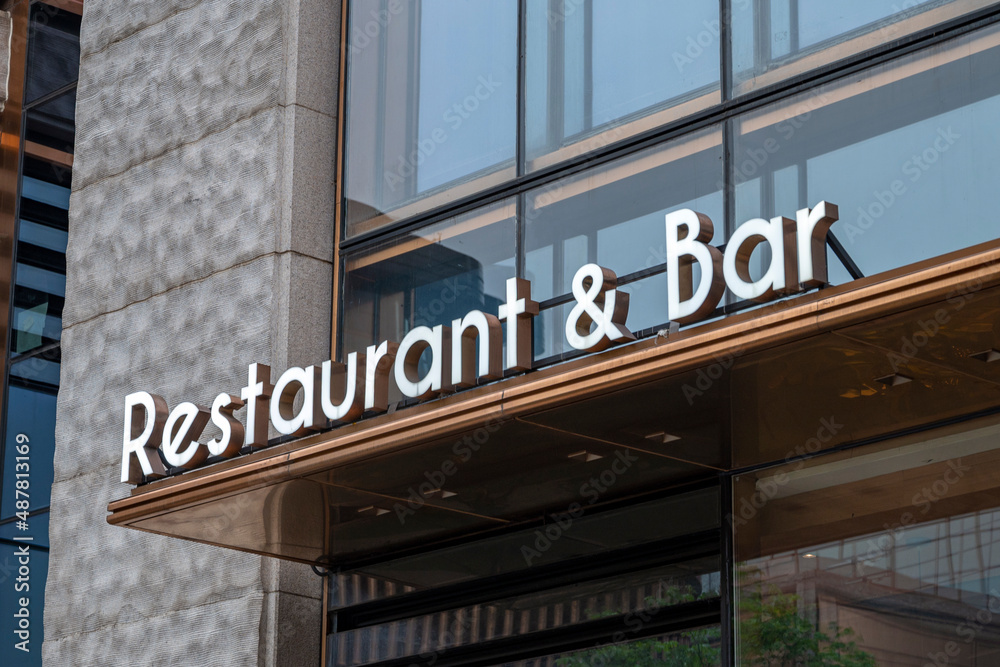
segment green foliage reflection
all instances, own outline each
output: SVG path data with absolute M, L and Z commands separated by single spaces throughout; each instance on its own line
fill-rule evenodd
M 875 658 L 857 646 L 853 631 L 832 626 L 825 632 L 820 630 L 804 615 L 798 596 L 783 594 L 774 586 L 765 592 L 761 583 L 744 585 L 740 602 L 740 637 L 739 646 L 740 664 L 747 667 L 876 667 Z M 606 645 L 560 658 L 556 663 L 558 667 L 715 667 L 721 665 L 721 632 L 717 626 L 688 632 L 667 638 L 662 637 Z M 646 612 L 653 612 L 660 608 L 710 597 L 717 597 L 718 593 L 695 594 L 692 589 L 676 587 L 668 590 L 662 598 L 646 598 Z M 623 612 L 610 611 L 593 617 L 615 616 Z

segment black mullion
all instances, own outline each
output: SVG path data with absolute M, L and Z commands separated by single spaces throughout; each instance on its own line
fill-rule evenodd
M 333 233 L 338 238 L 334 238 L 334 248 L 340 248 L 343 242 L 348 236 L 347 230 L 349 219 L 346 176 L 349 169 L 348 162 L 348 116 L 346 112 L 350 104 L 350 90 L 351 54 L 350 41 L 351 29 L 351 0 L 343 0 L 341 35 L 341 39 L 347 42 L 342 51 L 344 61 L 341 68 L 343 80 L 338 82 L 341 97 L 338 101 L 338 112 L 337 125 L 339 129 L 339 143 L 337 150 L 339 157 L 339 171 L 335 175 L 337 180 L 335 198 L 339 206 L 339 230 L 335 227 Z M 342 315 L 338 314 L 338 332 L 342 331 Z M 340 276 L 342 285 L 344 281 L 342 272 Z M 338 290 L 335 284 L 334 291 Z
M 22 108 L 22 113 L 26 112 L 53 100 L 75 89 L 78 85 L 78 81 L 74 81 L 57 89 L 39 97 L 29 103 L 25 103 Z
M 720 525 L 720 550 L 721 554 L 720 579 L 721 617 L 721 665 L 735 665 L 735 644 L 736 606 L 735 602 L 736 588 L 735 570 L 736 566 L 734 549 L 735 543 L 734 528 L 731 520 L 733 509 L 733 495 L 732 491 L 733 477 L 723 473 L 720 477 L 720 510 L 722 514 Z
M 724 218 L 723 224 L 724 230 L 723 244 L 727 243 L 736 229 L 736 181 L 734 172 L 735 134 L 734 125 L 736 119 L 727 119 L 722 124 L 723 140 L 722 144 L 723 160 L 723 181 L 724 185 L 723 194 Z M 727 288 L 722 298 L 723 308 L 735 299 Z
M 527 0 L 519 0 L 518 4 L 517 65 L 516 140 L 515 173 L 518 178 L 526 172 L 526 91 L 527 75 L 526 71 L 527 23 Z

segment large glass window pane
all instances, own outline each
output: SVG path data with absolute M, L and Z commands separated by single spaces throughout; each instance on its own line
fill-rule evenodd
M 630 299 L 629 329 L 636 331 L 668 322 L 665 271 L 665 213 L 682 208 L 692 208 L 713 218 L 716 246 L 725 238 L 722 189 L 722 132 L 713 129 L 604 165 L 529 192 L 524 216 L 525 277 L 532 281 L 534 298 L 540 302 L 570 295 L 575 271 L 590 262 L 615 271 Z M 567 351 L 564 326 L 569 306 L 551 303 L 536 321 L 536 359 L 550 358 Z
M 562 0 L 531 0 L 527 3 L 526 76 L 526 135 L 528 170 L 537 169 L 591 150 L 719 102 L 719 39 L 718 2 L 667 3 L 660 0 L 583 0 L 575 3 Z
M 745 93 L 933 26 L 952 18 L 994 4 L 991 0 L 841 0 L 835 2 L 820 0 L 732 0 L 733 66 L 734 94 Z
M 353 0 L 350 5 L 347 96 L 346 235 L 361 233 L 493 185 L 513 176 L 516 141 L 517 42 L 517 3 L 506 0 L 439 0 L 416 2 L 393 0 Z
M 955 665 L 998 664 L 1000 652 L 1000 501 L 996 494 L 997 426 L 989 426 L 959 433 L 934 433 L 774 468 L 736 477 L 732 521 L 736 531 L 739 631 L 739 654 L 744 664 L 885 665 Z
M 813 91 L 737 119 L 733 162 L 737 221 L 777 215 L 792 216 L 796 210 L 826 200 L 840 205 L 840 219 L 832 230 L 866 276 L 1000 237 L 994 211 L 994 185 L 1000 181 L 1000 164 L 995 159 L 1000 143 L 995 121 L 1000 115 L 1000 31 L 994 28 L 946 43 L 872 71 L 863 82 L 850 81 Z

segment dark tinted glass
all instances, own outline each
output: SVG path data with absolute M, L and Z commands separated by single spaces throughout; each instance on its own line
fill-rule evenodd
M 81 16 L 61 10 L 49 4 L 39 2 L 32 5 L 29 28 L 27 80 L 25 86 L 25 101 L 30 102 L 76 81 L 78 77 L 80 48 L 79 44 L 80 24 Z
M 74 149 L 75 131 L 74 121 L 77 92 L 75 88 L 53 99 L 33 107 L 25 113 L 25 141 L 36 143 L 68 153 L 72 153 Z
M 621 633 L 626 636 L 620 640 L 599 643 L 592 648 L 514 662 L 503 663 L 497 667 L 665 667 L 715 667 L 721 665 L 721 627 L 717 625 L 690 631 L 636 639 L 631 638 L 642 630 L 637 622 L 632 632 Z
M 521 636 L 544 630 L 563 628 L 591 620 L 630 615 L 637 620 L 643 615 L 688 602 L 719 597 L 719 558 L 712 557 L 609 578 L 546 590 L 539 593 L 498 600 L 387 624 L 334 634 L 331 639 L 333 665 L 357 665 L 410 656 L 416 658 L 493 639 Z M 657 646 L 650 644 L 647 648 L 655 655 Z M 659 652 L 666 652 L 666 646 L 661 646 Z

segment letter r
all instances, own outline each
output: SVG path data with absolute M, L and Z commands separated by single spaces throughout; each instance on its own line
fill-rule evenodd
M 167 473 L 157 450 L 162 438 L 162 434 L 168 411 L 166 402 L 162 397 L 145 392 L 136 392 L 125 396 L 124 431 L 121 470 L 121 483 L 140 484 L 142 475 L 149 477 L 163 477 Z

